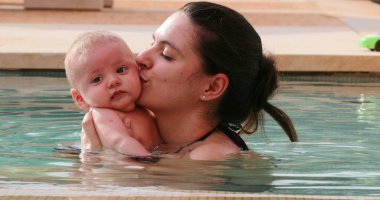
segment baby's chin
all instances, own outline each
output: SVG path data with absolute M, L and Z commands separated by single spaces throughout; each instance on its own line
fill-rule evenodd
M 121 104 L 112 106 L 111 109 L 117 110 L 123 112 L 128 112 L 134 110 L 136 107 L 136 103 L 128 103 L 124 104 Z

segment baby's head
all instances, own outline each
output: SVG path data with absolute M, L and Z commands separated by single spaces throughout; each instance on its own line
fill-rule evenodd
M 71 94 L 77 106 L 82 109 L 86 110 L 92 107 L 108 108 L 126 111 L 133 109 L 135 105 L 134 103 L 140 95 L 141 88 L 138 69 L 131 51 L 125 42 L 118 36 L 112 33 L 103 31 L 96 31 L 83 34 L 76 39 L 67 53 L 65 59 L 65 69 L 67 78 L 71 86 Z

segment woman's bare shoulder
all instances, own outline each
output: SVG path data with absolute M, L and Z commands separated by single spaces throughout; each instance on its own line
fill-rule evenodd
M 196 160 L 220 160 L 224 158 L 229 155 L 239 153 L 240 149 L 223 134 L 219 132 L 216 132 L 204 141 L 203 140 L 202 144 L 193 149 L 189 154 L 189 158 Z

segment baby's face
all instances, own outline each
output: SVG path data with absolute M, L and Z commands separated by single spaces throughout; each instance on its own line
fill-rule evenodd
M 128 47 L 124 43 L 112 42 L 95 48 L 84 58 L 79 62 L 80 68 L 77 77 L 79 77 L 77 83 L 76 81 L 77 88 L 85 101 L 90 107 L 104 108 L 108 108 L 123 111 L 128 111 L 134 108 L 136 99 L 137 100 L 140 95 L 141 91 L 141 86 L 138 68 L 135 61 L 132 53 Z

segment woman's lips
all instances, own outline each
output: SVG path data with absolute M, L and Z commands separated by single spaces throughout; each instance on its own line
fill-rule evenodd
M 146 80 L 142 79 L 140 79 L 141 83 L 144 84 L 147 82 Z
M 144 84 L 148 82 L 148 80 L 144 77 L 140 75 L 140 80 L 142 84 Z

